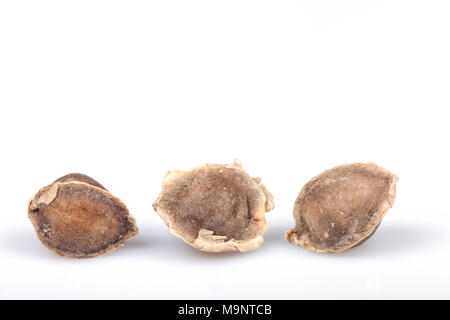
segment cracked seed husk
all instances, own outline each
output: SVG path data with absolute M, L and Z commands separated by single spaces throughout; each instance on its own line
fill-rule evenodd
M 310 251 L 330 253 L 343 251 L 359 244 L 372 235 L 377 228 L 385 214 L 393 205 L 396 193 L 396 183 L 399 177 L 372 163 L 365 164 L 355 163 L 336 167 L 322 173 L 311 180 L 302 188 L 296 200 L 293 213 L 296 223 L 295 227 L 286 233 L 286 240 L 292 243 L 305 248 Z
M 126 240 L 136 235 L 138 231 L 134 217 L 130 215 L 126 206 L 117 198 L 112 195 L 100 184 L 88 176 L 81 174 L 70 174 L 56 180 L 51 184 L 39 190 L 37 194 L 32 197 L 29 202 L 28 216 L 32 223 L 39 239 L 47 248 L 60 255 L 72 258 L 86 258 L 99 256 L 107 253 L 124 244 Z
M 163 179 L 161 193 L 152 206 L 165 222 L 172 233 L 200 251 L 209 252 L 245 252 L 257 249 L 263 242 L 263 235 L 268 229 L 265 218 L 265 213 L 274 207 L 273 198 L 269 191 L 261 183 L 260 179 L 250 177 L 243 169 L 239 161 L 235 161 L 234 165 L 210 164 L 205 164 L 189 170 L 169 172 Z

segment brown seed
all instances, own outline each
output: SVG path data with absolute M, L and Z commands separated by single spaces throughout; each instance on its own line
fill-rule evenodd
M 229 252 L 236 251 L 245 252 L 257 249 L 263 242 L 263 235 L 268 229 L 265 219 L 265 213 L 274 207 L 272 195 L 266 189 L 259 179 L 251 178 L 242 168 L 239 161 L 232 165 L 206 164 L 189 170 L 169 172 L 164 178 L 162 184 L 162 191 L 153 206 L 155 210 L 163 219 L 171 232 L 198 250 L 206 252 Z
M 372 163 L 366 164 L 357 164 L 342 165 L 326 171 L 309 181 L 300 192 L 296 200 L 294 208 L 295 228 L 286 233 L 286 240 L 313 252 L 339 252 L 357 245 L 372 234 L 378 226 L 385 214 L 392 206 L 395 199 L 397 176 Z
M 30 199 L 28 215 L 33 224 L 39 239 L 46 247 L 60 255 L 73 258 L 85 258 L 94 257 L 105 254 L 124 244 L 126 240 L 136 235 L 138 231 L 136 226 L 134 217 L 130 215 L 127 208 L 120 200 L 109 193 L 103 186 L 93 179 L 83 174 L 70 174 L 58 179 L 50 185 L 43 188 Z

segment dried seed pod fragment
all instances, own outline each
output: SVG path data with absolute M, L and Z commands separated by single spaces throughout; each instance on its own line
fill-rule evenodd
M 109 193 L 103 186 L 93 179 L 85 175 L 79 174 L 70 174 L 58 179 L 50 185 L 43 188 L 30 199 L 28 215 L 41 242 L 49 249 L 60 255 L 73 258 L 85 258 L 94 257 L 105 254 L 124 244 L 126 240 L 138 233 L 134 217 L 130 215 L 127 208 L 120 200 Z
M 263 235 L 268 229 L 265 218 L 265 213 L 274 207 L 273 197 L 261 183 L 260 179 L 250 177 L 242 168 L 239 161 L 232 165 L 206 164 L 189 170 L 169 172 L 163 179 L 161 193 L 152 206 L 165 222 L 172 233 L 200 251 L 209 252 L 245 252 L 257 249 L 263 243 Z
M 392 206 L 395 200 L 397 176 L 373 163 L 365 164 L 356 163 L 336 167 L 322 173 L 311 180 L 302 188 L 296 200 L 293 214 L 296 221 L 296 227 L 286 233 L 286 240 L 314 252 L 340 252 L 361 243 L 373 233 L 386 213 Z

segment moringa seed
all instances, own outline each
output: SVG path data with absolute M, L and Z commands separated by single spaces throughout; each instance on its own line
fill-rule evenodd
M 240 162 L 236 161 L 233 165 L 207 164 L 189 170 L 169 172 L 163 179 L 161 192 L 153 207 L 169 227 L 170 232 L 177 236 L 198 250 L 206 252 L 229 252 L 236 251 L 245 252 L 257 249 L 263 243 L 263 235 L 268 229 L 265 218 L 265 213 L 274 207 L 272 196 L 261 183 L 260 179 L 252 178 L 242 169 Z
M 124 244 L 126 240 L 136 235 L 138 231 L 134 217 L 130 215 L 126 206 L 117 198 L 112 195 L 100 184 L 88 176 L 81 174 L 70 174 L 58 179 L 50 185 L 43 188 L 30 199 L 28 214 L 39 239 L 47 248 L 60 255 L 73 258 L 83 258 L 94 257 L 105 254 Z
M 286 233 L 286 240 L 313 252 L 340 252 L 356 245 L 372 235 L 386 213 L 392 206 L 395 200 L 397 176 L 372 163 L 366 164 L 355 163 L 336 167 L 322 173 L 308 182 L 300 192 L 296 200 L 293 213 L 296 223 L 296 227 Z

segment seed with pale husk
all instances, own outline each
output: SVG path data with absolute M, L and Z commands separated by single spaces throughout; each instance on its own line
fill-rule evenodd
M 85 258 L 98 256 L 107 253 L 124 244 L 125 241 L 138 233 L 134 217 L 130 215 L 126 206 L 117 198 L 112 195 L 100 184 L 88 176 L 81 174 L 70 174 L 58 179 L 50 185 L 43 188 L 30 199 L 28 215 L 40 240 L 47 248 L 60 255 L 73 258 Z
M 171 232 L 198 250 L 206 252 L 228 252 L 237 251 L 244 252 L 256 249 L 262 244 L 267 227 L 264 213 L 274 207 L 272 197 L 259 179 L 251 178 L 242 168 L 239 161 L 232 165 L 206 164 L 189 170 L 169 172 L 163 180 L 161 193 L 153 205 L 154 209 L 163 219 Z
M 286 233 L 286 240 L 314 252 L 339 252 L 357 245 L 373 234 L 386 213 L 392 206 L 395 199 L 397 176 L 382 168 L 372 163 L 366 164 L 355 163 L 357 164 L 342 165 L 326 171 L 309 181 L 300 192 L 296 200 L 293 214 L 296 221 L 296 227 Z

